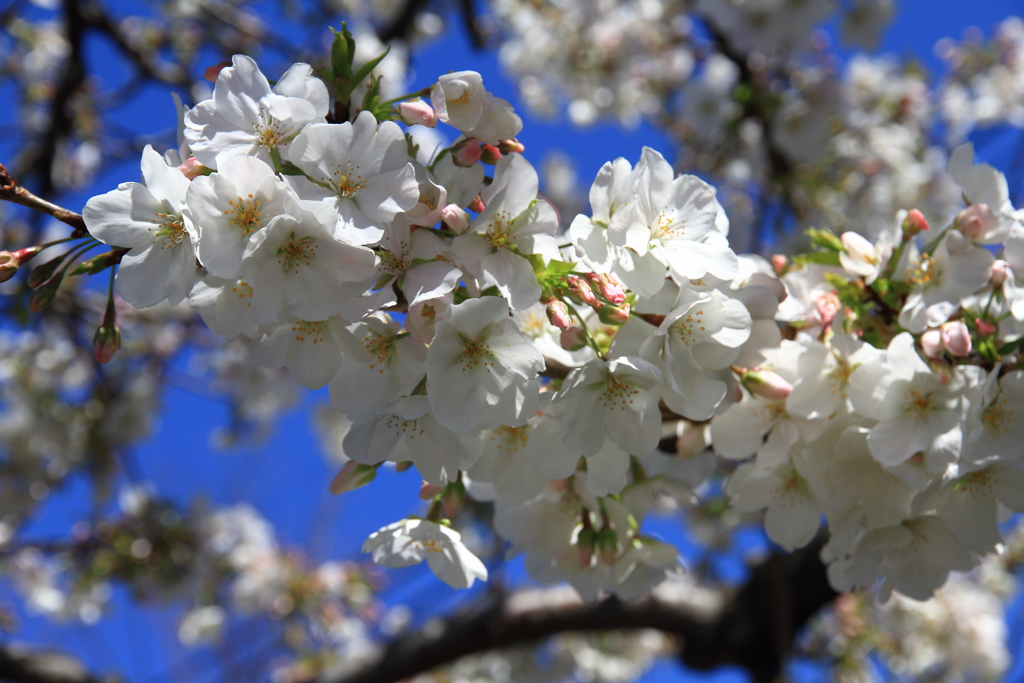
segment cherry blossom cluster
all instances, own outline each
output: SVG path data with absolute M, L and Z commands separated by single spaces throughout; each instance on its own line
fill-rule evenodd
M 213 97 L 184 112 L 181 147 L 163 155 L 148 147 L 142 155 L 142 183 L 126 183 L 87 202 L 83 215 L 91 235 L 118 253 L 116 285 L 122 299 L 140 308 L 186 300 L 218 336 L 247 338 L 258 365 L 288 369 L 304 387 L 329 387 L 331 402 L 352 422 L 341 444 L 348 461 L 330 485 L 335 494 L 369 484 L 384 461 L 416 466 L 431 504 L 425 518 L 403 519 L 372 534 L 363 547 L 379 565 L 399 568 L 424 561 L 448 585 L 464 589 L 489 573 L 448 520 L 467 498 L 494 503 L 494 526 L 538 581 L 568 581 L 589 601 L 606 592 L 634 598 L 679 570 L 677 549 L 642 532 L 643 518 L 663 500 L 693 503 L 694 469 L 658 448 L 665 437 L 704 446 L 737 465 L 726 490 L 739 511 L 764 511 L 768 537 L 789 550 L 809 543 L 826 517 L 832 537 L 823 554 L 834 586 L 847 590 L 886 578 L 884 586 L 923 600 L 954 570 L 967 570 L 1000 543 L 996 505 L 1020 508 L 1021 473 L 1012 454 L 1016 394 L 1015 270 L 1023 232 L 1000 174 L 960 147 L 950 161 L 949 176 L 970 204 L 934 237 L 921 211 L 904 212 L 872 242 L 853 232 L 811 234 L 819 250 L 787 262 L 738 255 L 729 247 L 729 221 L 713 187 L 693 175 L 678 175 L 660 153 L 646 147 L 635 164 L 620 158 L 603 166 L 590 191 L 590 210 L 561 232 L 554 207 L 538 195 L 538 175 L 515 138 L 523 124 L 507 102 L 488 93 L 476 72 L 455 72 L 412 94 L 383 102 L 373 68 L 384 55 L 355 68 L 352 35 L 337 31 L 329 68 L 316 77 L 309 65 L 295 64 L 271 86 L 252 59 L 240 55 L 217 75 Z M 425 158 L 404 128 L 442 123 L 455 127 L 462 137 Z

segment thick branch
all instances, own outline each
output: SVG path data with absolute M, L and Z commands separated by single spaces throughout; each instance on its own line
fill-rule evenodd
M 516 597 L 496 599 L 481 610 L 426 624 L 423 629 L 392 642 L 371 665 L 352 674 L 333 679 L 325 679 L 320 683 L 394 683 L 479 652 L 533 642 L 564 632 L 585 632 L 631 629 L 654 629 L 679 637 L 682 642 L 681 660 L 696 669 L 710 669 L 723 664 L 737 664 L 749 670 L 755 683 L 767 683 L 777 677 L 794 638 L 809 618 L 837 596 L 828 583 L 825 569 L 818 558 L 821 541 L 789 555 L 776 554 L 754 569 L 748 582 L 729 598 L 695 586 L 681 595 L 667 596 L 659 592 L 630 603 L 611 597 L 592 605 L 546 597 L 539 606 L 535 600 L 525 607 Z
M 83 664 L 70 656 L 54 652 L 32 652 L 11 647 L 0 647 L 0 680 L 16 683 L 111 683 L 119 679 L 111 677 L 98 678 L 88 673 Z
M 75 229 L 73 236 L 78 237 L 87 235 L 88 231 L 82 216 L 78 214 L 39 197 L 17 183 L 9 174 L 6 168 L 0 163 L 0 199 L 13 202 L 51 216 Z

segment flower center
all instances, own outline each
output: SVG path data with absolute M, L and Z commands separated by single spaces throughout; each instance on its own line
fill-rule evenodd
M 463 338 L 464 344 L 463 350 L 460 356 L 460 362 L 462 365 L 462 371 L 471 370 L 481 367 L 485 368 L 494 366 L 496 358 L 489 346 L 483 338 L 477 339 L 467 338 Z
M 608 374 L 604 383 L 602 394 L 600 399 L 605 408 L 612 410 L 616 409 L 625 410 L 629 404 L 633 404 L 635 396 L 639 394 L 639 390 L 632 385 L 620 379 L 612 374 Z
M 334 179 L 336 190 L 341 197 L 351 198 L 359 191 L 365 188 L 365 180 L 359 172 L 359 166 L 350 163 L 343 165 L 338 165 L 332 174 Z
M 308 321 L 296 320 L 291 329 L 295 334 L 295 340 L 301 342 L 307 341 L 307 337 L 314 345 L 324 341 L 324 332 L 327 327 L 327 321 L 318 321 L 312 322 Z
M 679 318 L 670 328 L 672 334 L 687 347 L 699 341 L 699 337 L 695 334 L 695 330 L 705 331 L 706 328 L 702 316 L 705 312 L 702 310 L 688 312 L 684 317 Z
M 283 128 L 278 121 L 261 107 L 259 114 L 259 120 L 251 124 L 255 134 L 257 144 L 271 150 L 274 149 L 284 142 L 290 132 Z
M 380 365 L 379 373 L 384 375 L 385 366 L 389 364 L 395 350 L 393 338 L 384 336 L 364 337 L 364 346 L 373 358 L 373 362 L 369 363 L 369 368 L 374 369 Z
M 914 389 L 907 389 L 904 396 L 903 414 L 907 417 L 917 420 L 929 417 L 937 409 L 938 404 L 934 396 L 934 392 L 926 392 Z
M 515 427 L 501 426 L 492 431 L 491 441 L 495 443 L 495 447 L 500 451 L 504 451 L 510 454 L 516 453 L 525 447 L 529 438 L 529 434 L 530 430 L 529 426 Z
M 153 232 L 154 242 L 159 239 L 163 238 L 167 241 L 161 244 L 160 248 L 175 248 L 187 235 L 181 216 L 177 214 L 156 213 L 152 222 L 156 226 L 146 229 Z
M 986 430 L 992 435 L 995 436 L 1009 432 L 1009 428 L 1013 420 L 1013 410 L 1008 409 L 1008 400 L 1004 395 L 1000 394 L 992 403 L 983 410 L 981 417 L 981 421 Z
M 913 270 L 908 274 L 907 282 L 916 287 L 921 287 L 926 289 L 938 283 L 942 274 L 937 265 L 934 258 L 927 255 L 923 255 L 913 263 Z
M 651 235 L 652 240 L 658 240 L 662 241 L 680 239 L 683 237 L 685 230 L 685 220 L 678 219 L 675 210 L 664 210 L 659 213 L 652 228 Z
M 234 217 L 229 220 L 230 224 L 240 229 L 243 235 L 247 236 L 262 227 L 260 201 L 253 198 L 253 194 L 249 193 L 246 198 L 239 197 L 234 200 L 228 200 L 228 204 L 233 208 L 223 211 L 224 215 L 228 215 L 234 212 Z
M 278 263 L 283 265 L 284 272 L 298 273 L 298 265 L 308 265 L 316 256 L 317 245 L 312 236 L 296 238 L 294 231 L 290 234 L 288 243 L 277 250 Z

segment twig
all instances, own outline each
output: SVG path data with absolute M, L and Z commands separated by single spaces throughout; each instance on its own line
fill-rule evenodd
M 39 197 L 17 183 L 10 175 L 6 168 L 0 163 L 0 198 L 29 208 L 51 216 L 75 229 L 70 237 L 74 238 L 86 237 L 89 233 L 83 218 L 80 214 L 66 209 Z

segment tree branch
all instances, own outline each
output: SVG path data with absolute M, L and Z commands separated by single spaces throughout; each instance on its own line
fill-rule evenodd
M 89 674 L 81 662 L 65 654 L 53 652 L 33 652 L 9 646 L 0 646 L 0 680 L 16 683 L 112 683 L 118 680 L 115 676 L 99 678 Z
M 0 163 L 0 199 L 18 204 L 51 216 L 75 229 L 71 237 L 84 237 L 89 233 L 82 216 L 75 212 L 71 211 L 39 197 L 17 183 L 10 175 L 6 168 Z
M 751 672 L 754 683 L 770 683 L 780 674 L 785 656 L 791 651 L 794 637 L 812 615 L 836 597 L 817 554 L 825 540 L 819 539 L 809 546 L 790 554 L 777 553 L 752 570 L 749 581 L 731 596 L 695 586 L 671 596 L 657 590 L 646 598 L 626 603 L 613 596 L 588 606 L 573 595 L 573 599 L 557 598 L 558 592 L 546 591 L 543 600 L 521 600 L 519 595 L 494 598 L 480 610 L 429 623 L 420 631 L 401 637 L 384 648 L 377 659 L 355 673 L 321 679 L 320 683 L 393 683 L 420 674 L 472 654 L 536 641 L 565 632 L 586 632 L 632 629 L 655 629 L 681 638 L 681 662 L 702 671 L 726 664 L 740 665 Z

